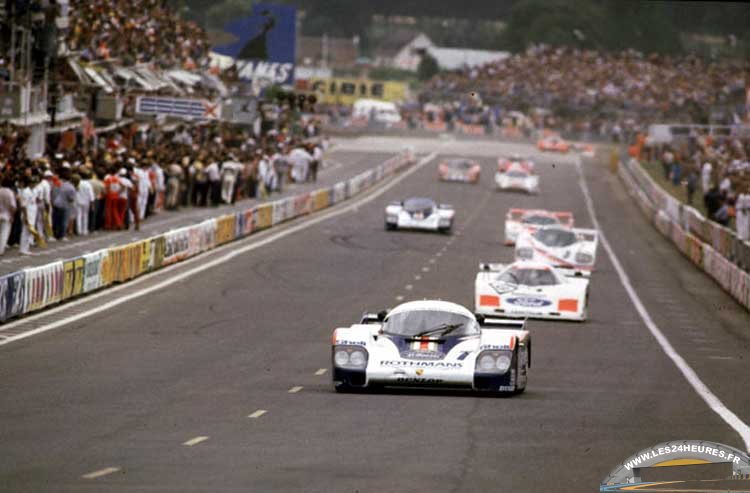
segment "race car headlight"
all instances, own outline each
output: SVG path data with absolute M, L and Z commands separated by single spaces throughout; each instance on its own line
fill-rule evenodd
M 497 358 L 495 362 L 495 366 L 500 373 L 505 373 L 510 368 L 511 362 L 511 358 L 506 355 L 501 353 Z
M 576 262 L 580 264 L 589 264 L 593 262 L 593 255 L 583 252 L 578 252 L 575 257 Z
M 483 354 L 478 360 L 477 367 L 481 370 L 489 372 L 494 369 L 496 364 L 495 359 L 492 355 L 488 354 Z
M 533 258 L 533 248 L 524 247 L 522 248 L 518 248 L 516 251 L 516 257 L 520 259 L 529 259 Z
M 509 369 L 512 362 L 511 353 L 507 351 L 483 351 L 476 360 L 476 371 L 482 373 L 490 373 L 505 374 Z
M 334 365 L 341 368 L 352 369 L 363 369 L 367 366 L 368 354 L 364 348 L 355 346 L 336 346 L 333 350 L 333 357 Z
M 386 221 L 390 223 L 394 223 L 398 222 L 398 216 L 395 214 L 387 214 L 386 217 Z

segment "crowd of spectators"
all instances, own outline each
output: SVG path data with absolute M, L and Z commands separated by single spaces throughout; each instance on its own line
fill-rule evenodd
M 523 52 L 483 66 L 439 73 L 426 83 L 421 95 L 421 101 L 459 104 L 455 109 L 462 118 L 466 108 L 471 108 L 467 96 L 475 92 L 487 107 L 529 112 L 534 108 L 549 109 L 560 124 L 568 122 L 591 127 L 592 131 L 599 132 L 603 123 L 624 128 L 625 124 L 617 119 L 624 115 L 646 121 L 663 121 L 693 123 L 708 119 L 712 109 L 719 108 L 730 114 L 744 112 L 746 82 L 750 65 L 747 61 L 740 62 L 728 61 L 709 62 L 694 56 L 645 55 L 632 50 L 616 53 L 543 46 L 534 46 Z M 493 116 L 485 111 L 479 114 L 479 118 Z
M 118 59 L 124 67 L 146 62 L 165 68 L 173 68 L 178 66 L 188 70 L 202 65 L 208 55 L 209 47 L 205 31 L 194 22 L 183 20 L 177 10 L 169 7 L 166 0 L 109 0 L 103 1 L 71 0 L 70 5 L 73 13 L 67 43 L 72 52 L 81 52 L 82 58 L 90 60 Z
M 711 135 L 704 132 L 694 131 L 679 144 L 647 148 L 647 160 L 660 163 L 664 179 L 670 181 L 674 187 L 685 187 L 687 200 L 690 205 L 695 205 L 695 193 L 700 191 L 707 216 L 711 219 L 725 226 L 735 227 L 739 237 L 746 240 L 750 239 L 750 136 L 726 135 Z
M 258 140 L 244 128 L 218 123 L 167 128 L 152 124 L 112 133 L 108 138 L 102 138 L 93 149 L 81 144 L 36 160 L 6 154 L 6 148 L 14 149 L 14 132 L 4 133 L 0 145 L 4 157 L 0 163 L 0 254 L 4 253 L 7 245 L 19 244 L 20 254 L 33 255 L 31 245 L 43 246 L 49 241 L 66 241 L 70 235 L 86 235 L 99 230 L 139 229 L 141 221 L 164 209 L 173 210 L 189 206 L 214 206 L 233 203 L 239 199 L 257 197 L 264 198 L 272 193 L 282 191 L 286 183 L 316 181 L 318 167 L 322 165 L 325 142 L 320 137 L 318 128 L 313 122 L 306 126 L 301 134 L 272 129 Z

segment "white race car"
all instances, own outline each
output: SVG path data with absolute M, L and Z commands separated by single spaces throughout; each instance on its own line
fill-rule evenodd
M 438 204 L 430 198 L 410 198 L 402 202 L 393 202 L 386 207 L 385 214 L 385 226 L 386 230 L 401 229 L 413 229 L 437 231 L 447 233 L 451 231 L 453 224 L 455 212 L 452 206 L 443 204 Z
M 476 277 L 475 284 L 475 313 L 487 316 L 521 317 L 583 321 L 587 318 L 589 279 L 581 277 L 568 277 L 562 271 L 541 262 L 518 261 L 508 265 L 482 263 Z
M 476 316 L 460 305 L 443 301 L 424 300 L 404 303 L 389 311 L 376 314 L 366 314 L 360 323 L 347 328 L 338 328 L 333 332 L 332 347 L 333 382 L 337 392 L 372 387 L 442 387 L 494 393 L 523 391 L 527 383 L 527 375 L 531 360 L 531 339 L 523 321 L 486 319 L 480 315 Z
M 595 262 L 598 242 L 598 232 L 592 229 L 567 228 L 559 226 L 550 227 L 542 227 L 533 232 L 525 230 L 521 231 L 516 240 L 515 255 L 516 260 L 532 260 L 544 262 L 559 268 L 570 270 L 572 275 L 581 276 L 589 276 L 593 270 Z
M 530 194 L 537 194 L 539 191 L 539 176 L 526 169 L 519 167 L 514 167 L 503 173 L 498 171 L 495 175 L 495 182 L 499 190 L 517 190 L 524 191 Z
M 535 163 L 531 160 L 518 154 L 514 154 L 507 158 L 504 157 L 498 158 L 498 173 L 504 173 L 513 169 L 522 169 L 534 174 Z
M 521 231 L 526 230 L 533 232 L 540 227 L 552 226 L 556 225 L 568 228 L 572 228 L 574 223 L 573 213 L 569 212 L 548 211 L 541 209 L 529 209 L 511 208 L 506 215 L 505 224 L 505 245 L 514 245 L 518 236 Z

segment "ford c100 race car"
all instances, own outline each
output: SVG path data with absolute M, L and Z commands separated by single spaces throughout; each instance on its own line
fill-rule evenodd
M 516 239 L 515 256 L 516 260 L 532 260 L 547 263 L 555 267 L 568 270 L 575 276 L 589 276 L 593 270 L 595 262 L 598 242 L 598 232 L 592 229 L 566 228 L 558 226 L 540 228 L 533 232 L 525 230 L 520 233 Z
M 505 245 L 514 245 L 518 236 L 522 230 L 533 232 L 540 227 L 553 226 L 560 226 L 568 228 L 572 228 L 574 223 L 573 213 L 569 212 L 548 211 L 541 209 L 529 209 L 511 208 L 506 215 L 505 224 Z
M 562 271 L 540 262 L 519 261 L 509 265 L 486 263 L 480 264 L 475 283 L 475 312 L 487 316 L 518 317 L 583 321 L 587 318 L 588 306 L 588 293 L 589 279 L 581 277 L 569 277 Z
M 453 159 L 441 162 L 438 168 L 439 179 L 442 181 L 453 181 L 471 183 L 475 184 L 478 183 L 481 171 L 481 167 L 478 162 L 468 159 Z
M 528 372 L 531 362 L 531 338 L 522 321 L 486 319 L 480 315 L 476 316 L 464 307 L 450 302 L 426 300 L 403 303 L 390 311 L 365 315 L 360 323 L 347 328 L 338 328 L 333 332 L 332 349 L 333 382 L 337 392 L 376 387 L 440 387 L 494 393 L 523 391 L 526 387 Z
M 385 214 L 385 226 L 386 230 L 401 229 L 413 229 L 437 231 L 447 233 L 451 231 L 453 224 L 455 212 L 452 206 L 443 204 L 438 204 L 430 198 L 411 198 L 401 202 L 393 202 L 386 207 Z

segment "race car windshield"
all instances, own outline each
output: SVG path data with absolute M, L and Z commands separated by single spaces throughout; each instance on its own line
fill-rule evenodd
M 409 199 L 404 202 L 404 209 L 409 212 L 427 211 L 431 211 L 435 206 L 435 202 L 429 199 L 421 198 L 412 198 L 414 199 Z
M 451 161 L 448 163 L 449 167 L 459 169 L 467 169 L 471 168 L 472 164 L 471 162 L 464 160 L 454 160 L 456 161 Z
M 528 175 L 527 174 L 521 171 L 509 171 L 507 174 L 507 176 L 514 178 L 524 178 Z
M 547 216 L 540 216 L 532 216 L 526 217 L 521 221 L 526 224 L 543 225 L 550 225 L 559 224 L 555 218 Z
M 383 330 L 385 334 L 408 337 L 412 337 L 418 334 L 438 328 L 447 327 L 458 326 L 450 331 L 451 336 L 462 336 L 478 334 L 479 332 L 475 321 L 461 314 L 444 311 L 434 310 L 412 310 L 414 311 L 402 312 L 389 316 L 384 323 Z
M 558 229 L 542 229 L 533 234 L 535 238 L 547 246 L 554 247 L 566 247 L 576 243 L 576 237 L 574 233 L 570 231 Z
M 498 277 L 498 280 L 502 282 L 520 285 L 531 286 L 548 286 L 558 284 L 556 277 L 551 271 L 540 269 L 508 269 Z

